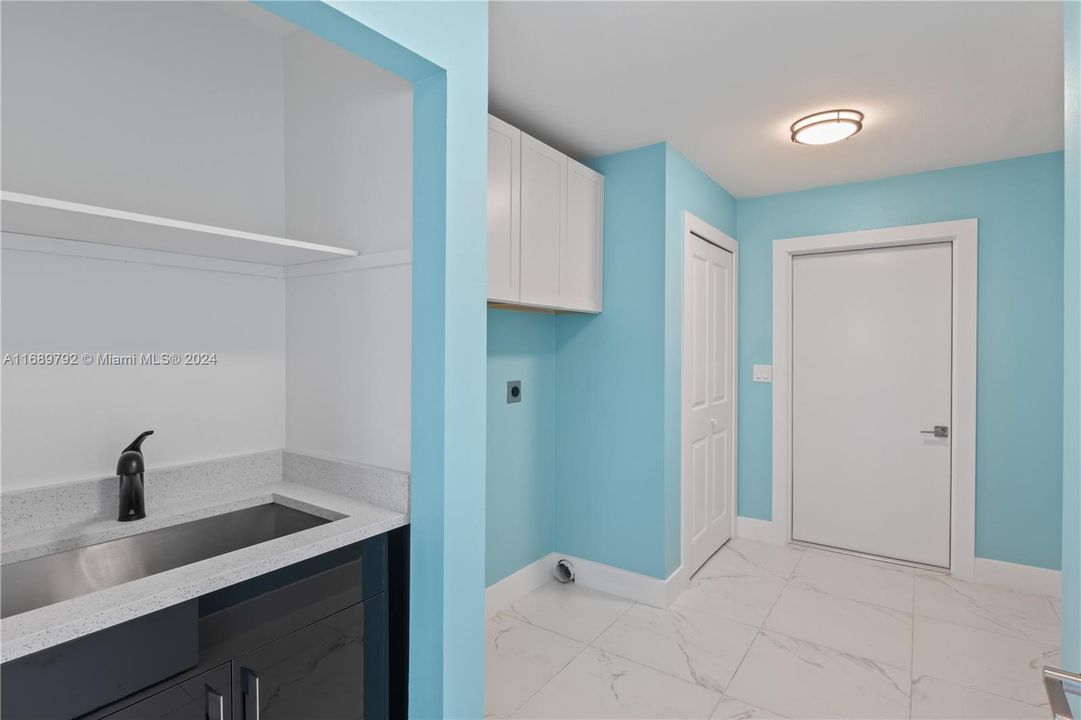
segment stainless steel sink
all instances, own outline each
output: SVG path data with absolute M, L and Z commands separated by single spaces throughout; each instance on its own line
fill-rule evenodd
M 0 617 L 7 617 L 185 565 L 301 531 L 329 522 L 325 519 L 275 503 L 270 503 L 38 558 L 7 564 L 0 567 Z

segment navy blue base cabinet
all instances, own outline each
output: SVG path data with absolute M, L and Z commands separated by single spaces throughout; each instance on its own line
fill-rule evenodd
M 0 666 L 2 715 L 5 720 L 71 719 L 104 720 L 396 720 L 407 716 L 408 528 L 402 528 L 204 596 L 147 618 L 96 633 Z M 145 632 L 171 641 L 151 647 L 168 677 L 147 678 Z M 129 659 L 144 656 L 142 667 Z M 57 692 L 57 688 L 75 688 L 75 692 Z M 177 673 L 176 662 L 186 666 Z

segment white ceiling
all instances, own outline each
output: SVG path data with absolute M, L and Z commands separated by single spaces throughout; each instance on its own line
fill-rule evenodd
M 1060 2 L 493 2 L 490 6 L 490 112 L 577 157 L 591 157 L 667 140 L 737 197 L 747 197 L 1046 152 L 1063 147 L 1062 19 Z M 848 141 L 824 147 L 797 146 L 789 140 L 788 125 L 805 114 L 834 107 L 855 108 L 867 113 L 863 132 Z

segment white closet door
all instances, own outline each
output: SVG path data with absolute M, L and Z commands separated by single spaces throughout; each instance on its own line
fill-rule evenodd
M 567 156 L 522 132 L 521 161 L 521 253 L 520 300 L 524 303 L 553 307 L 561 307 L 561 263 L 565 229 L 565 210 L 567 179 Z
M 952 246 L 946 243 L 795 256 L 792 267 L 792 538 L 817 544 L 942 567 L 950 566 L 950 439 L 927 432 L 951 424 Z
M 734 479 L 733 431 L 734 323 L 735 300 L 732 253 L 690 234 L 685 252 L 684 296 L 683 423 L 683 512 L 686 556 L 683 561 L 688 575 L 693 573 L 730 538 L 733 518 L 731 502 Z
M 521 186 L 521 131 L 496 118 L 489 116 L 488 149 L 488 299 L 506 302 L 519 301 L 520 225 L 519 207 Z
M 600 312 L 602 308 L 602 283 L 603 219 L 604 177 L 573 159 L 568 159 L 567 178 L 566 231 L 561 263 L 561 297 L 563 306 L 576 310 Z

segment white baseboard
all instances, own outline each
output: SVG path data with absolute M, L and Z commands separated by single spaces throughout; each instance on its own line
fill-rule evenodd
M 774 522 L 748 517 L 738 516 L 736 524 L 736 536 L 743 539 L 781 545 L 786 544 L 783 532 L 779 532 L 779 528 Z
M 561 553 L 549 553 L 487 588 L 485 592 L 485 617 L 491 617 L 552 579 L 554 565 L 561 557 L 570 560 L 575 567 L 575 581 L 579 585 L 659 608 L 669 607 L 686 588 L 688 580 L 681 566 L 664 580 Z M 975 582 L 1004 587 L 1030 593 L 1059 597 L 1061 592 L 1061 573 L 1053 570 L 981 558 L 975 558 Z M 737 537 L 781 545 L 770 521 L 739 517 L 737 521 Z
M 974 568 L 974 582 L 982 584 L 995 585 L 1025 592 L 1056 597 L 1061 597 L 1061 575 L 1060 571 L 976 557 Z
M 665 603 L 664 608 L 670 606 L 688 586 L 690 578 L 684 571 L 684 566 L 680 565 L 664 582 L 665 586 Z
M 485 589 L 485 617 L 489 618 L 507 607 L 553 578 L 553 568 L 557 558 L 554 554 L 548 554 Z
M 553 563 L 560 558 L 566 558 L 573 563 L 575 570 L 575 582 L 581 586 L 612 594 L 623 598 L 661 608 L 667 607 L 683 589 L 686 580 L 682 577 L 682 566 L 665 580 L 556 552 L 553 556 Z
M 685 589 L 687 580 L 680 566 L 668 579 L 664 580 L 561 553 L 550 553 L 487 588 L 485 592 L 485 617 L 489 617 L 508 607 L 520 598 L 553 579 L 553 568 L 559 559 L 568 559 L 574 566 L 576 584 L 638 602 L 661 608 L 668 607 Z

